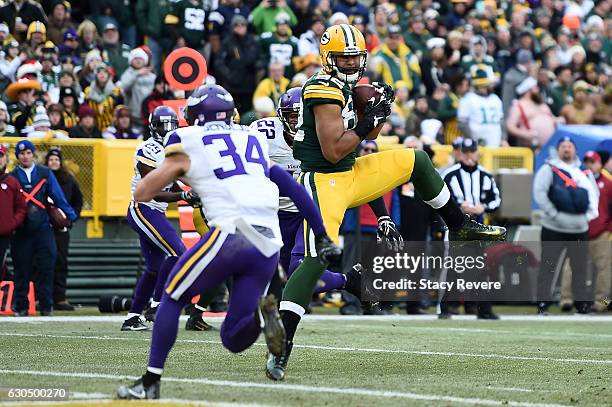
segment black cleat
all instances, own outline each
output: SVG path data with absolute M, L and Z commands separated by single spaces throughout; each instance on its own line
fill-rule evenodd
M 377 301 L 373 301 L 363 300 L 363 298 L 373 298 L 373 294 L 366 287 L 362 293 L 362 275 L 365 269 L 360 263 L 357 263 L 345 274 L 346 282 L 343 289 L 357 297 L 361 302 L 362 310 L 365 312 L 372 309 L 377 305 Z
M 269 352 L 266 364 L 266 376 L 270 379 L 276 381 L 280 381 L 284 379 L 285 375 L 285 371 L 292 348 L 293 344 L 292 342 L 284 342 L 283 350 L 280 356 L 275 356 Z
M 62 301 L 64 302 L 59 302 L 54 304 L 54 309 L 58 311 L 73 311 L 75 310 L 75 306 L 66 301 Z
M 447 312 L 443 313 L 438 314 L 437 318 L 441 320 L 448 320 L 452 319 L 452 314 Z
M 137 400 L 154 399 L 160 399 L 160 381 L 156 381 L 155 383 L 150 386 L 145 388 L 143 384 L 142 376 L 131 385 L 133 386 L 121 386 L 117 391 L 117 398 L 122 399 L 133 399 Z
M 159 305 L 154 306 L 156 307 L 149 307 L 145 310 L 144 315 L 145 320 L 149 322 L 154 322 L 155 320 L 156 313 L 159 306 Z
M 148 326 L 144 324 L 139 315 L 138 316 L 134 316 L 124 321 L 121 328 L 121 331 L 144 331 L 149 330 Z
M 262 327 L 263 332 L 269 352 L 275 356 L 280 356 L 282 353 L 284 342 L 285 342 L 286 334 L 278 309 L 276 298 L 273 294 L 270 294 L 265 297 L 261 298 L 256 318 Z
M 538 315 L 544 316 L 548 315 L 548 309 L 549 307 L 548 303 L 544 302 L 540 302 L 537 306 L 537 311 Z
M 453 228 L 449 229 L 449 241 L 474 241 L 478 240 L 491 241 L 505 241 L 507 233 L 506 228 L 498 226 L 486 226 L 474 220 L 468 215 L 466 214 L 463 222 L 461 226 L 457 228 Z
M 190 316 L 185 325 L 185 329 L 189 331 L 216 331 L 217 329 L 204 321 L 200 312 Z

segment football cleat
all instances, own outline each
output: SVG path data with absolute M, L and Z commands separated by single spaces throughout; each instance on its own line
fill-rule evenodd
M 134 316 L 124 321 L 121 328 L 121 331 L 142 331 L 149 330 L 148 326 L 144 324 L 140 317 L 141 316 Z
M 449 237 L 450 241 L 473 241 L 477 240 L 492 241 L 505 241 L 507 233 L 506 228 L 498 226 L 486 226 L 474 220 L 468 215 L 466 213 L 462 225 L 456 228 L 449 228 Z
M 499 320 L 500 318 L 499 316 L 492 311 L 488 311 L 486 312 L 482 312 L 477 314 L 477 319 L 488 320 Z
M 256 320 L 260 323 L 269 352 L 273 355 L 278 356 L 282 355 L 283 346 L 286 337 L 286 333 L 279 313 L 276 299 L 273 294 L 270 294 L 260 300 L 258 311 L 256 314 Z
M 285 342 L 282 352 L 280 356 L 276 356 L 268 352 L 268 356 L 266 364 L 266 376 L 270 379 L 275 381 L 279 381 L 283 380 L 285 376 L 285 372 L 289 357 L 290 356 L 293 344 L 292 342 Z
M 149 307 L 145 310 L 144 315 L 145 320 L 149 322 L 154 322 L 155 320 L 156 313 L 159 306 L 160 305 L 157 305 L 153 307 Z
M 160 381 L 156 382 L 150 386 L 145 388 L 143 384 L 143 380 L 142 377 L 137 380 L 130 386 L 121 386 L 117 391 L 117 398 L 122 399 L 133 399 L 137 400 L 156 399 L 160 399 Z
M 213 326 L 209 324 L 204 321 L 201 314 L 198 313 L 194 315 L 191 315 L 186 322 L 185 329 L 189 331 L 215 331 L 218 329 Z
M 378 301 L 373 301 L 363 300 L 363 298 L 369 297 L 369 298 L 373 297 L 373 294 L 365 288 L 364 292 L 362 294 L 362 275 L 365 268 L 359 263 L 357 263 L 345 274 L 346 282 L 343 289 L 350 293 L 354 295 L 361 301 L 361 305 L 364 312 L 373 309 L 376 305 Z

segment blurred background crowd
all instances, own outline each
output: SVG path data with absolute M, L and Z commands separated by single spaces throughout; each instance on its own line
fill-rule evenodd
M 321 67 L 318 53 L 319 39 L 327 26 L 349 22 L 363 32 L 369 49 L 367 80 L 383 80 L 396 88 L 397 96 L 393 114 L 382 134 L 398 137 L 400 142 L 409 136 L 424 137 L 424 142 L 449 144 L 460 135 L 470 135 L 486 146 L 509 145 L 540 147 L 554 131 L 557 124 L 604 124 L 612 122 L 612 64 L 611 0 L 509 0 L 394 1 L 318 0 L 266 0 L 258 2 L 235 0 L 105 0 L 88 2 L 9 0 L 0 9 L 0 85 L 5 103 L 0 103 L 0 136 L 18 135 L 31 137 L 132 139 L 142 137 L 150 111 L 165 99 L 181 98 L 185 95 L 167 86 L 161 68 L 164 56 L 177 47 L 187 46 L 199 50 L 206 57 L 210 81 L 220 83 L 233 94 L 245 123 L 273 114 L 279 97 L 288 87 L 299 86 Z M 483 120 L 488 131 L 481 134 Z M 476 112 L 480 123 L 473 123 Z

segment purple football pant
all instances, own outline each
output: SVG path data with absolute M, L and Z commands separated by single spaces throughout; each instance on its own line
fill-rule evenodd
M 140 277 L 135 288 L 131 307 L 129 312 L 141 314 L 151 297 L 156 301 L 160 301 L 163 287 L 169 273 L 176 258 L 185 252 L 185 247 L 175 229 L 169 222 L 163 212 L 153 209 L 146 205 L 132 202 L 129 207 L 127 217 L 131 227 L 139 234 L 141 253 L 144 259 L 145 267 L 144 273 Z
M 253 344 L 259 336 L 261 329 L 255 318 L 259 300 L 266 292 L 270 280 L 277 267 L 279 257 L 278 253 L 267 258 L 240 233 L 229 234 L 213 227 L 201 240 L 181 256 L 173 268 L 167 281 L 157 313 L 153 331 L 149 367 L 163 368 L 167 356 L 175 341 L 177 335 L 179 318 L 182 308 L 197 294 L 216 287 L 229 277 L 233 278 L 227 314 L 220 330 L 220 334 L 223 345 L 232 352 L 241 352 Z
M 303 260 L 305 251 L 303 226 L 304 222 L 303 216 L 298 212 L 279 211 L 278 214 L 283 242 L 283 247 L 280 253 L 280 263 L 289 277 Z M 345 283 L 345 278 L 343 274 L 333 272 L 326 270 L 320 278 L 318 283 L 313 292 L 317 294 L 343 288 Z

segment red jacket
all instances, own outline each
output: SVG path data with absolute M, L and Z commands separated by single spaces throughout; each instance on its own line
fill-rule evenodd
M 598 206 L 599 216 L 595 219 L 591 220 L 589 223 L 589 238 L 594 238 L 607 231 L 612 232 L 612 215 L 610 212 L 612 209 L 612 181 L 606 177 L 600 174 L 596 181 L 596 183 L 599 189 L 599 208 Z
M 2 174 L 0 177 L 0 236 L 10 236 L 22 223 L 26 215 L 27 206 L 23 195 L 21 192 L 21 186 L 18 180 L 8 174 Z

